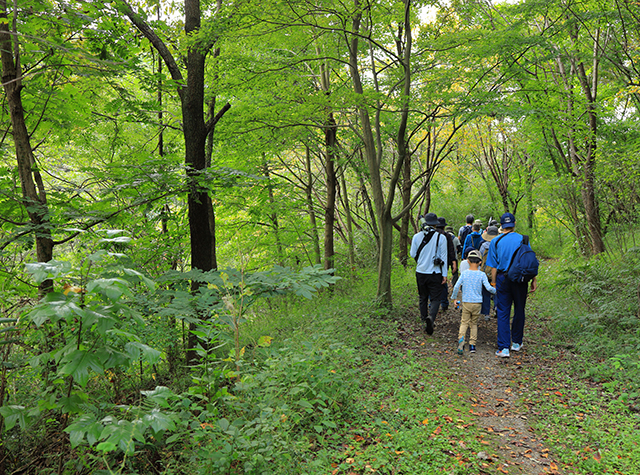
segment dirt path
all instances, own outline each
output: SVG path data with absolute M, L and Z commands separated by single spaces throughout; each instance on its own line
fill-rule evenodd
M 486 453 L 479 453 L 478 457 L 484 460 L 488 473 L 529 474 L 568 474 L 560 469 L 561 465 L 545 445 L 544 440 L 534 433 L 528 421 L 533 417 L 528 406 L 520 403 L 526 380 L 518 372 L 527 365 L 535 365 L 535 358 L 528 353 L 527 346 L 537 345 L 535 333 L 525 326 L 525 339 L 521 352 L 511 352 L 511 358 L 499 358 L 495 357 L 497 321 L 493 316 L 489 321 L 480 319 L 476 354 L 469 354 L 467 345 L 463 356 L 457 355 L 456 346 L 461 311 L 451 308 L 445 312 L 440 312 L 436 321 L 433 336 L 428 336 L 420 324 L 418 316 L 406 319 L 399 331 L 401 336 L 409 346 L 442 362 L 443 367 L 449 367 L 454 375 L 458 375 L 467 385 L 476 405 L 473 412 L 482 431 L 488 434 L 495 444 L 488 446 Z

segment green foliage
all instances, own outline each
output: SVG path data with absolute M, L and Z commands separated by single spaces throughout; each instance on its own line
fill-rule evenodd
M 540 302 L 546 302 L 549 307 L 541 304 L 540 311 L 547 313 L 553 308 L 553 319 L 563 340 L 572 342 L 584 355 L 593 359 L 593 363 L 584 368 L 586 376 L 601 382 L 616 382 L 627 387 L 632 399 L 640 397 L 640 361 L 637 356 L 640 345 L 640 334 L 637 329 L 640 319 L 640 304 L 638 284 L 640 277 L 640 253 L 636 247 L 616 258 L 612 256 L 579 261 L 573 259 L 560 265 L 554 265 L 547 271 Z
M 264 368 L 245 357 L 245 349 L 238 347 L 241 327 L 247 310 L 260 299 L 290 294 L 302 298 L 311 298 L 317 289 L 327 287 L 339 279 L 316 266 L 298 272 L 279 267 L 250 275 L 236 270 L 165 274 L 157 283 L 127 265 L 131 261 L 123 253 L 110 251 L 131 241 L 115 230 L 97 243 L 98 250 L 87 255 L 77 266 L 65 261 L 27 264 L 27 268 L 37 283 L 50 278 L 67 283 L 62 291 L 49 293 L 19 320 L 15 318 L 2 318 L 2 334 L 9 335 L 19 329 L 29 353 L 12 355 L 14 360 L 27 359 L 27 366 L 12 365 L 9 377 L 19 387 L 33 386 L 33 391 L 9 394 L 0 410 L 4 431 L 43 431 L 42 420 L 48 420 L 54 430 L 67 432 L 71 449 L 86 451 L 85 463 L 93 467 L 100 453 L 110 465 L 123 456 L 131 469 L 141 463 L 140 452 L 151 447 L 158 453 L 168 447 L 184 447 L 183 440 L 210 440 L 209 426 L 223 428 L 216 441 L 224 445 L 230 430 L 220 413 L 237 412 L 236 423 L 244 411 L 248 426 L 258 424 L 265 414 L 255 410 L 257 400 L 280 409 L 279 392 L 267 398 L 260 391 L 235 389 L 236 395 L 230 393 L 234 379 L 240 378 L 239 367 L 247 368 L 246 381 L 280 378 L 289 366 L 301 369 L 304 375 L 281 383 L 287 391 L 299 392 L 288 386 L 307 387 L 309 404 L 284 403 L 296 409 L 285 414 L 298 423 L 310 413 L 328 414 L 346 394 L 331 372 L 323 379 L 318 376 L 325 370 L 318 364 L 332 355 L 313 348 L 303 357 L 290 356 L 285 348 L 270 358 L 263 354 Z M 177 374 L 169 355 L 181 321 L 191 324 L 199 360 L 188 369 L 190 383 L 179 379 L 171 385 L 145 389 L 168 372 Z M 223 350 L 235 339 L 236 345 L 225 359 Z M 254 447 L 255 436 L 250 431 L 245 448 Z M 263 337 L 258 343 L 267 349 L 272 339 Z M 193 282 L 200 284 L 196 293 L 189 290 Z M 317 424 L 325 424 L 322 417 L 316 416 Z M 249 401 L 240 404 L 242 392 Z M 1 342 L 0 346 L 12 343 L 12 339 Z M 275 362 L 284 359 L 284 368 Z

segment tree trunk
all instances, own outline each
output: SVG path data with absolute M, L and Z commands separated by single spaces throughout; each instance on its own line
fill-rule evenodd
M 53 241 L 51 235 L 51 226 L 45 189 L 34 157 L 29 135 L 26 125 L 21 94 L 22 86 L 22 80 L 17 52 L 18 46 L 13 44 L 12 33 L 9 29 L 6 0 L 0 0 L 0 41 L 2 72 L 2 81 L 9 108 L 19 176 L 21 184 L 23 205 L 26 209 L 34 232 L 36 247 L 36 254 L 38 262 L 49 262 L 53 257 Z M 53 290 L 53 280 L 47 279 L 38 286 L 41 295 Z
M 403 32 L 405 41 L 401 64 L 403 71 L 402 114 L 397 136 L 397 144 L 402 150 L 392 174 L 386 200 L 384 194 L 381 176 L 381 165 L 382 151 L 380 141 L 375 141 L 366 101 L 359 102 L 358 111 L 366 161 L 368 169 L 372 195 L 378 221 L 380 239 L 379 248 L 377 298 L 384 305 L 390 306 L 392 302 L 391 289 L 391 267 L 392 261 L 393 227 L 394 222 L 391 212 L 396 187 L 407 152 L 406 132 L 408 113 L 410 82 L 410 65 L 411 43 L 410 10 L 411 0 L 405 0 L 404 16 L 400 30 Z M 354 92 L 358 96 L 365 95 L 359 68 L 358 53 L 362 13 L 359 0 L 354 0 L 355 13 L 352 19 L 351 31 L 352 35 L 349 46 L 349 69 Z M 380 117 L 378 112 L 375 125 L 377 130 L 381 130 Z M 373 70 L 374 82 L 378 82 Z M 372 67 L 376 67 L 372 58 Z
M 595 88 L 591 87 L 585 73 L 585 69 L 583 63 L 579 63 L 577 70 L 581 86 L 585 97 L 588 102 L 588 120 L 590 135 L 587 139 L 585 146 L 586 155 L 582 162 L 582 177 L 583 185 L 581 189 L 581 194 L 584 205 L 586 219 L 591 239 L 591 249 L 593 254 L 599 254 L 605 251 L 605 247 L 602 235 L 602 229 L 598 204 L 596 200 L 595 187 L 595 159 L 597 147 L 596 139 L 597 135 L 596 97 Z M 594 57 L 594 70 L 592 74 L 597 77 L 597 61 Z
M 183 91 L 182 104 L 183 131 L 185 142 L 185 160 L 187 171 L 188 194 L 187 198 L 190 235 L 191 268 L 206 271 L 214 270 L 217 266 L 214 261 L 215 249 L 212 231 L 212 203 L 207 189 L 201 186 L 202 175 L 206 167 L 205 147 L 207 135 L 207 129 L 204 117 L 204 81 L 206 53 L 198 43 L 191 46 L 186 56 L 187 80 Z M 200 0 L 185 0 L 185 31 L 188 36 L 197 32 L 201 25 Z M 197 359 L 196 351 L 197 337 L 190 331 L 188 342 L 187 361 L 191 363 Z M 191 291 L 196 293 L 202 283 L 191 281 Z M 195 324 L 191 323 L 190 330 L 195 330 Z
M 281 241 L 280 234 L 276 200 L 273 191 L 273 185 L 271 181 L 269 165 L 264 154 L 263 155 L 263 172 L 266 179 L 266 183 L 270 208 L 273 211 L 269 214 L 269 218 L 274 231 L 274 235 L 276 244 L 276 249 L 278 258 L 278 262 L 281 267 L 284 267 L 284 259 L 283 246 Z
M 305 190 L 307 205 L 311 228 L 310 231 L 313 243 L 315 264 L 321 264 L 320 247 L 316 216 L 313 203 L 313 177 L 311 167 L 311 159 L 309 147 L 307 145 L 306 150 L 305 161 L 307 178 L 307 182 L 305 185 Z
M 353 219 L 351 211 L 345 176 L 344 171 L 340 177 L 341 191 L 342 201 L 345 212 L 348 243 L 348 247 L 349 263 L 352 271 L 355 271 L 355 265 L 356 265 L 354 240 L 353 231 Z
M 337 125 L 334 119 L 333 113 L 329 113 L 327 123 L 325 130 L 325 167 L 327 194 L 325 209 L 324 242 L 324 270 L 335 268 L 334 256 L 335 254 L 334 247 L 335 204 L 336 200 L 337 182 L 335 168 L 336 138 L 337 134 Z

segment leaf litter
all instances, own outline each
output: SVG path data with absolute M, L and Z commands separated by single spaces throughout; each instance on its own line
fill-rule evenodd
M 460 383 L 465 384 L 471 395 L 471 415 L 475 417 L 481 433 L 479 441 L 488 448 L 477 455 L 487 473 L 564 475 L 572 473 L 570 466 L 563 466 L 545 444 L 544 434 L 536 434 L 528 421 L 541 416 L 534 405 L 525 401 L 526 382 L 518 378 L 523 365 L 536 365 L 535 359 L 527 353 L 527 345 L 536 345 L 539 331 L 532 331 L 529 327 L 531 320 L 525 325 L 525 344 L 520 352 L 513 352 L 510 358 L 499 359 L 495 356 L 497 323 L 494 316 L 488 322 L 481 318 L 478 325 L 478 337 L 475 354 L 468 354 L 468 344 L 462 357 L 455 352 L 461 311 L 450 309 L 444 312 L 440 312 L 435 322 L 433 335 L 429 336 L 423 331 L 418 315 L 413 314 L 401 322 L 398 333 L 406 348 L 425 355 L 425 361 L 435 361 L 439 368 L 449 368 L 452 375 L 458 377 Z M 554 388 L 549 390 L 554 397 L 562 397 L 562 392 Z

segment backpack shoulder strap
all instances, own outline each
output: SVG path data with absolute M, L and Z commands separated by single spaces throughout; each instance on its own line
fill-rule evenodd
M 433 232 L 427 233 L 425 232 L 421 243 L 417 250 L 415 258 L 415 259 L 417 263 L 420 254 L 423 249 L 428 243 L 431 239 L 435 231 L 431 231 Z
M 496 239 L 496 251 L 500 240 L 505 236 L 506 236 L 506 232 L 505 234 L 503 234 Z

